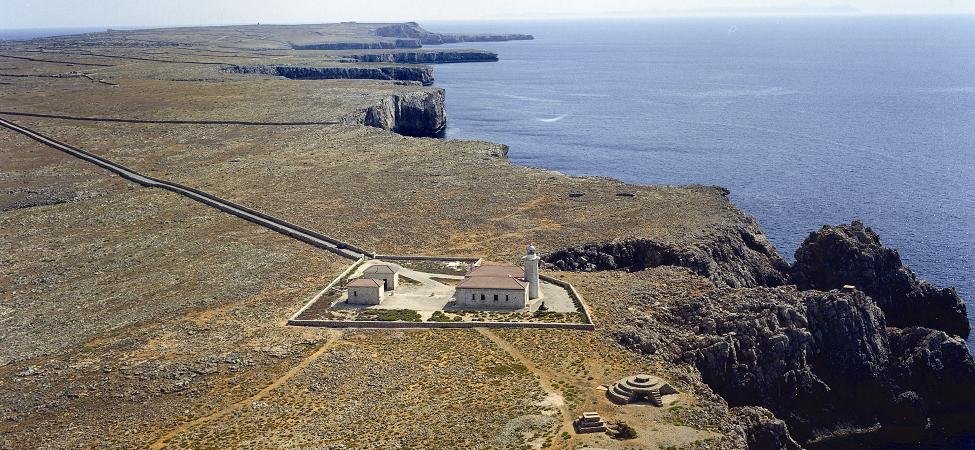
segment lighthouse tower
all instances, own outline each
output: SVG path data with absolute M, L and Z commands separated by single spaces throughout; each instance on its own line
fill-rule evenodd
M 527 254 L 523 257 L 524 265 L 525 279 L 529 284 L 529 299 L 533 300 L 540 297 L 539 286 L 539 263 L 540 259 L 536 252 L 534 245 L 529 245 L 527 249 Z

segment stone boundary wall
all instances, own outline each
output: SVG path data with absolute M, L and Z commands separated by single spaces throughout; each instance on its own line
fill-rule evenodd
M 108 117 L 91 117 L 21 112 L 13 111 L 0 111 L 0 114 L 17 116 L 63 120 L 120 123 L 149 124 L 195 125 L 227 125 L 250 126 L 308 126 L 331 125 L 341 125 L 342 121 L 310 121 L 276 122 L 243 121 L 231 120 L 192 120 L 170 119 L 132 119 Z M 23 75 L 28 76 L 61 77 L 56 75 Z
M 375 252 L 368 252 L 358 247 L 348 243 L 252 209 L 184 185 L 141 174 L 125 166 L 84 150 L 61 142 L 37 132 L 0 118 L 0 126 L 13 130 L 39 142 L 101 167 L 139 185 L 164 189 L 182 195 L 219 210 L 317 247 L 350 259 L 357 259 L 363 256 L 372 256 Z
M 296 319 L 320 299 L 323 295 L 336 286 L 341 281 L 348 276 L 366 260 L 366 256 L 363 256 L 330 282 L 329 284 L 288 319 L 288 324 L 291 325 L 294 321 L 302 322 Z
M 288 319 L 287 324 L 293 326 L 301 326 L 331 328 L 399 329 L 457 329 L 486 328 L 522 328 L 545 329 L 570 329 L 592 331 L 596 328 L 590 311 L 583 298 L 571 283 L 541 274 L 540 279 L 566 289 L 576 306 L 582 313 L 587 323 L 527 322 L 505 322 L 483 321 L 459 322 L 427 322 L 377 321 L 319 320 L 297 319 L 327 292 L 361 265 L 368 257 L 363 256 L 334 279 L 310 301 Z M 463 257 L 389 255 L 375 255 L 376 259 L 399 260 L 465 261 L 479 264 L 482 258 Z
M 324 320 L 289 320 L 287 325 L 332 328 L 365 328 L 388 329 L 461 329 L 484 328 L 525 328 L 548 329 L 570 329 L 590 331 L 595 330 L 595 325 L 588 323 L 525 322 L 414 322 L 392 321 L 346 321 Z

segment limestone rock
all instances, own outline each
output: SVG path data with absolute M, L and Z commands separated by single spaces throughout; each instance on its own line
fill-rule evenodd
M 901 330 L 889 329 L 893 359 L 889 372 L 895 390 L 899 390 L 894 406 L 889 411 L 889 420 L 896 423 L 901 422 L 905 425 L 923 425 L 924 416 L 935 415 L 942 417 L 937 426 L 951 430 L 970 430 L 975 420 L 975 363 L 965 342 L 960 338 L 950 336 L 942 331 L 918 327 Z
M 471 62 L 489 62 L 498 61 L 498 55 L 492 52 L 477 50 L 451 50 L 447 51 L 401 51 L 385 53 L 369 53 L 350 55 L 348 57 L 358 62 L 377 63 L 420 64 L 437 64 Z
M 734 409 L 735 415 L 743 430 L 749 450 L 801 450 L 800 446 L 791 436 L 785 423 L 776 417 L 767 409 L 759 407 L 744 407 Z
M 398 81 L 413 81 L 428 86 L 433 84 L 434 80 L 432 71 L 429 67 L 399 66 L 365 67 L 345 66 L 333 66 L 317 67 L 278 65 L 244 66 L 236 65 L 229 65 L 223 69 L 229 72 L 247 74 L 258 74 L 283 77 L 291 79 L 313 80 L 330 79 L 368 79 Z
M 788 265 L 778 254 L 752 219 L 748 218 L 740 223 L 717 231 L 704 242 L 696 245 L 681 247 L 648 239 L 635 238 L 609 242 L 581 244 L 555 251 L 542 258 L 561 270 L 593 271 L 606 270 L 621 270 L 636 271 L 659 266 L 675 266 L 684 267 L 721 285 L 736 287 L 777 286 L 787 283 Z
M 403 94 L 396 94 L 386 97 L 379 104 L 361 111 L 347 118 L 347 122 L 358 123 L 388 130 L 408 136 L 423 137 L 441 137 L 446 127 L 446 119 L 444 105 L 444 92 L 441 88 L 425 91 L 416 91 Z
M 799 291 L 792 286 L 775 288 L 715 289 L 689 301 L 675 302 L 655 307 L 652 316 L 633 321 L 631 326 L 616 332 L 620 342 L 632 344 L 636 350 L 651 348 L 656 356 L 696 366 L 706 384 L 733 407 L 758 406 L 766 408 L 787 424 L 790 434 L 800 442 L 827 439 L 841 432 L 903 426 L 920 433 L 929 427 L 961 428 L 972 423 L 975 367 L 964 341 L 934 330 L 918 328 L 903 330 L 887 327 L 883 312 L 872 299 L 858 291 Z
M 897 251 L 883 246 L 875 232 L 858 221 L 854 221 L 849 225 L 827 226 L 809 235 L 795 253 L 796 261 L 792 269 L 792 280 L 801 289 L 832 290 L 849 284 L 864 292 L 876 301 L 884 312 L 890 325 L 897 327 L 921 326 L 941 330 L 951 334 L 967 337 L 970 331 L 965 304 L 953 289 L 939 289 L 922 280 L 918 280 L 913 272 L 903 265 Z

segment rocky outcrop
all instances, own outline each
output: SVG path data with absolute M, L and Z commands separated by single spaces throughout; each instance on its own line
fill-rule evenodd
M 804 443 L 826 440 L 838 435 L 891 431 L 921 433 L 936 429 L 971 429 L 975 415 L 975 364 L 963 341 L 936 330 L 917 328 L 902 330 L 887 327 L 883 312 L 872 299 L 858 291 L 799 291 L 792 286 L 775 288 L 715 289 L 696 298 L 655 305 L 652 314 L 632 321 L 616 333 L 619 340 L 626 347 L 696 367 L 705 383 L 734 407 L 759 406 L 767 409 L 787 424 L 791 436 Z M 778 438 L 761 431 L 745 434 L 759 447 Z
M 737 422 L 741 425 L 749 450 L 800 450 L 801 448 L 790 435 L 785 422 L 777 418 L 767 409 L 758 407 L 737 408 L 733 411 Z
M 379 104 L 360 111 L 345 119 L 347 123 L 356 123 L 384 129 L 408 136 L 421 137 L 442 137 L 446 127 L 446 119 L 444 107 L 444 91 L 440 89 L 435 89 L 391 95 L 382 99 Z
M 719 284 L 735 287 L 774 286 L 785 284 L 788 280 L 787 274 L 788 264 L 780 257 L 753 220 L 748 219 L 742 223 L 716 233 L 703 243 L 687 247 L 680 247 L 647 239 L 628 239 L 609 242 L 584 244 L 566 248 L 545 255 L 543 259 L 561 270 L 587 271 L 616 270 L 639 271 L 650 267 L 665 266 L 685 267 Z
M 970 331 L 965 304 L 952 288 L 940 289 L 918 279 L 910 269 L 904 266 L 897 251 L 883 246 L 875 232 L 858 221 L 853 221 L 850 225 L 826 226 L 808 236 L 796 252 L 792 273 L 793 282 L 801 289 L 831 290 L 851 285 L 864 292 L 876 301 L 884 312 L 890 325 L 897 327 L 921 326 L 941 330 L 951 334 L 967 337 Z
M 235 73 L 279 76 L 291 79 L 308 80 L 341 79 L 364 79 L 417 82 L 423 85 L 432 85 L 434 81 L 432 71 L 429 67 L 397 66 L 363 67 L 347 66 L 314 67 L 275 65 L 249 66 L 229 65 L 224 70 Z
M 418 39 L 395 39 L 395 40 L 367 42 L 339 42 L 311 43 L 305 44 L 289 43 L 290 47 L 295 50 L 353 50 L 376 49 L 420 48 L 422 45 Z
M 467 34 L 445 33 L 434 33 L 424 29 L 414 21 L 400 24 L 393 24 L 380 27 L 375 30 L 376 36 L 385 37 L 417 39 L 424 45 L 435 45 L 451 43 L 474 42 L 504 41 L 517 40 L 529 40 L 534 39 L 533 36 L 525 34 Z
M 939 426 L 951 430 L 971 430 L 975 421 L 975 366 L 966 343 L 958 337 L 951 337 L 942 331 L 917 327 L 901 330 L 889 329 L 892 359 L 888 375 L 899 393 L 893 408 L 888 411 L 887 422 L 913 427 L 924 426 L 926 417 L 935 413 L 939 418 Z
M 450 51 L 419 51 L 380 53 L 373 53 L 350 55 L 348 57 L 358 62 L 412 64 L 434 64 L 476 62 L 491 62 L 498 61 L 498 55 L 492 52 L 476 50 L 452 50 Z

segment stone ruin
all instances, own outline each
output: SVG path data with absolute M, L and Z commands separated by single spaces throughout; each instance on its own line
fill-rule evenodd
M 643 374 L 639 374 L 621 379 L 612 385 L 607 391 L 607 396 L 616 403 L 621 404 L 648 402 L 658 407 L 663 406 L 662 395 L 678 394 L 676 390 L 663 380 L 654 376 Z
M 573 421 L 574 428 L 578 434 L 591 433 L 598 433 L 608 431 L 605 423 L 599 414 L 595 412 L 585 412 Z

